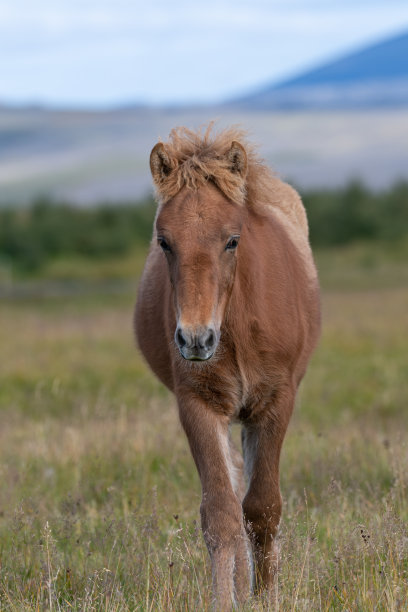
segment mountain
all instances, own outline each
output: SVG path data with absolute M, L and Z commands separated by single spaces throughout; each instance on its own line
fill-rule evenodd
M 164 138 L 175 125 L 197 127 L 217 116 L 219 120 L 218 127 L 241 123 L 261 146 L 261 153 L 283 178 L 294 181 L 300 188 L 335 187 L 357 177 L 372 188 L 386 188 L 396 180 L 408 178 L 408 33 L 351 54 L 277 85 L 270 86 L 233 103 L 217 107 L 173 108 L 149 108 L 131 107 L 102 111 L 25 107 L 13 108 L 0 105 L 0 205 L 25 204 L 38 195 L 48 195 L 58 200 L 74 202 L 80 205 L 91 205 L 104 201 L 131 201 L 152 191 L 147 155 L 159 136 Z M 328 113 L 303 112 L 304 109 L 335 109 Z M 300 109 L 299 113 L 272 112 L 278 109 Z M 360 113 L 361 108 L 372 108 L 371 112 Z
M 336 60 L 320 66 L 276 85 L 270 85 L 233 102 L 234 106 L 255 110 L 284 109 L 331 109 L 401 107 L 408 107 L 408 31 L 399 35 L 349 54 Z

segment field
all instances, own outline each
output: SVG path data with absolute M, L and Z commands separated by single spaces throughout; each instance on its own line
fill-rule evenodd
M 210 610 L 209 565 L 199 526 L 200 485 L 178 418 L 174 400 L 148 370 L 134 346 L 132 334 L 132 310 L 141 263 L 139 255 L 126 260 L 126 270 L 136 270 L 129 289 L 117 294 L 104 293 L 102 286 L 92 294 L 4 300 L 0 302 L 0 472 L 0 610 Z M 296 411 L 282 453 L 281 478 L 284 507 L 280 533 L 281 563 L 271 604 L 248 602 L 247 610 L 408 610 L 408 380 L 407 373 L 408 283 L 405 265 L 359 247 L 319 252 L 318 258 L 323 280 L 323 335 L 300 392 Z

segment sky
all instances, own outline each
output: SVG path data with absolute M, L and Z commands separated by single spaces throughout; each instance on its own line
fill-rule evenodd
M 408 1 L 401 0 L 147 0 L 0 0 L 0 103 L 38 103 L 52 106 L 101 107 L 136 103 L 160 105 L 165 104 L 216 103 L 292 76 L 342 54 L 408 29 Z

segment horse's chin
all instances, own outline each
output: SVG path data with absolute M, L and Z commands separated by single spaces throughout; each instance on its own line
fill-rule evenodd
M 194 362 L 206 362 L 210 360 L 214 355 L 215 351 L 214 351 L 210 353 L 201 355 L 195 354 L 184 354 L 182 350 L 180 350 L 180 353 L 183 359 L 187 361 Z

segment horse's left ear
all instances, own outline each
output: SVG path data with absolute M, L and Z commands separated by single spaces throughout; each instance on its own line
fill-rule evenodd
M 237 141 L 233 141 L 229 150 L 226 154 L 226 158 L 230 164 L 230 171 L 236 174 L 240 174 L 242 178 L 245 178 L 247 173 L 247 155 L 245 150 L 243 146 Z

